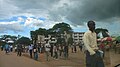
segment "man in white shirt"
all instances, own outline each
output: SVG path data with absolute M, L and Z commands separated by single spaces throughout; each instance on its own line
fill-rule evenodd
M 28 48 L 29 48 L 30 59 L 31 57 L 32 59 L 32 57 L 33 45 L 31 43 Z
M 85 45 L 86 51 L 86 67 L 104 67 L 104 65 L 101 55 L 100 57 L 100 52 L 98 51 L 97 40 L 96 34 L 95 31 L 95 22 L 93 21 L 88 21 L 87 26 L 88 24 L 89 31 L 85 32 L 84 36 L 83 37 L 84 47 Z
M 50 45 L 48 41 L 46 41 L 45 48 L 46 56 L 46 60 L 49 61 L 49 55 L 51 46 Z

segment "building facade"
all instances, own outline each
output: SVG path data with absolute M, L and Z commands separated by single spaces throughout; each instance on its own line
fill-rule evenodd
M 46 36 L 40 35 L 38 35 L 38 39 L 37 42 L 40 43 L 45 43 L 47 39 L 49 42 L 56 43 L 57 42 L 57 38 L 54 37 L 50 35 Z M 72 36 L 73 40 L 73 42 L 79 43 L 81 40 L 82 42 L 82 40 L 84 33 L 85 32 L 73 32 Z M 68 34 L 66 34 L 67 37 L 66 40 L 71 36 Z M 61 38 L 63 38 L 63 35 L 65 34 L 61 34 Z
M 79 43 L 81 41 L 82 41 L 83 36 L 85 32 L 75 32 L 72 34 L 73 40 L 74 42 Z

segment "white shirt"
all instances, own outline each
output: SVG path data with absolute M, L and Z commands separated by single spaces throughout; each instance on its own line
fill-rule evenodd
M 91 55 L 95 54 L 95 51 L 93 50 L 98 49 L 97 43 L 97 39 L 96 34 L 95 32 L 88 31 L 84 34 L 83 39 L 84 45 L 87 51 L 88 50 L 90 52 L 90 56 Z
M 33 48 L 33 46 L 31 45 L 29 45 L 29 50 L 32 50 Z
M 50 51 L 50 47 L 51 47 L 49 43 L 46 43 L 45 46 L 45 51 Z

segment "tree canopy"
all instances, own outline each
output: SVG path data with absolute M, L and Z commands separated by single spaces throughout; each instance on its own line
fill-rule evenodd
M 30 43 L 30 39 L 27 37 L 22 37 L 18 39 L 17 42 L 17 43 L 27 45 L 31 44 Z
M 53 30 L 59 33 L 64 33 L 65 30 L 68 34 L 69 33 L 73 32 L 72 29 L 69 24 L 63 22 L 61 23 L 56 24 L 53 26 Z
M 30 31 L 31 37 L 33 42 L 34 40 L 36 44 L 37 37 L 38 35 L 42 35 L 47 36 L 48 35 L 52 35 L 56 37 L 57 37 L 62 34 L 64 34 L 64 32 L 65 30 L 67 34 L 69 34 L 73 32 L 72 29 L 69 24 L 63 22 L 61 23 L 55 24 L 52 28 L 48 29 L 49 30 L 42 28 L 40 28 L 34 31 Z M 60 40 L 61 40 L 61 39 L 60 38 Z
M 102 33 L 102 36 L 105 37 L 109 37 L 108 32 L 108 30 L 106 29 L 100 28 L 98 28 L 95 30 L 96 34 Z M 100 38 L 99 35 L 98 38 Z

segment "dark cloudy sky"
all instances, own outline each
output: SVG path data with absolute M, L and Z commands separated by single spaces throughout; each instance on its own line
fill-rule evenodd
M 86 26 L 86 22 L 90 20 L 94 20 L 96 23 L 97 28 L 100 27 L 100 28 L 104 28 L 108 29 L 110 34 L 113 35 L 119 35 L 120 31 L 119 28 L 120 30 L 120 0 L 0 0 L 0 34 L 8 34 L 9 32 L 12 34 L 22 34 L 27 36 L 28 35 L 30 30 L 34 30 L 40 28 L 38 27 L 47 28 L 51 28 L 54 24 L 62 22 L 66 22 L 66 23 L 70 24 L 74 31 L 85 31 L 87 30 Z

